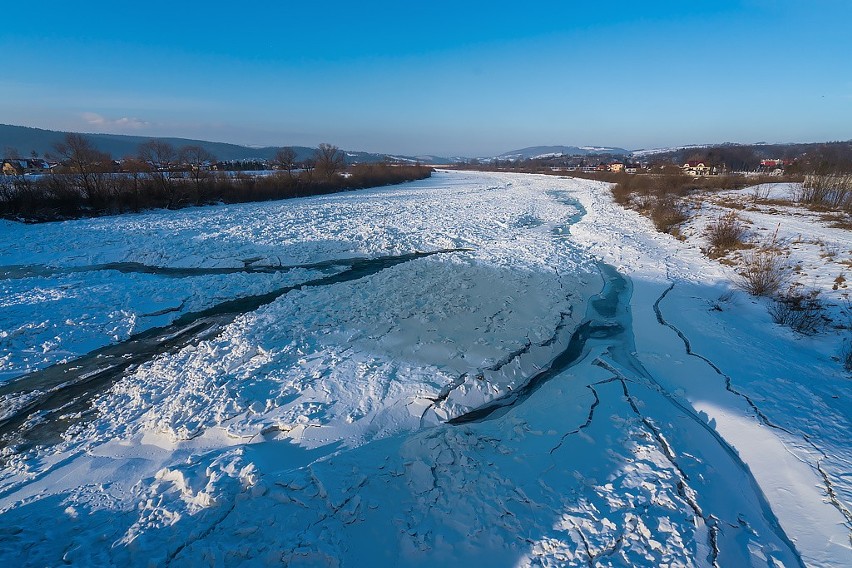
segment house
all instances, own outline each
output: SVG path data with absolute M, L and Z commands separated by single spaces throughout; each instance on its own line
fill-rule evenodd
M 17 176 L 24 175 L 26 168 L 26 160 L 11 158 L 9 159 L 3 159 L 2 164 L 2 171 L 3 175 L 8 175 Z
M 49 166 L 46 161 L 39 159 L 7 158 L 2 160 L 2 175 L 13 175 L 38 174 L 45 173 L 49 170 Z
M 761 167 L 765 169 L 771 169 L 782 168 L 792 165 L 793 160 L 787 159 L 762 159 L 760 163 Z
M 683 172 L 688 175 L 697 176 L 703 176 L 710 175 L 711 171 L 711 168 L 701 161 L 697 160 L 691 160 L 684 164 L 681 168 Z
M 634 164 L 625 164 L 624 171 L 629 174 L 633 174 L 638 173 L 642 165 L 633 163 Z
M 27 159 L 26 158 L 27 166 L 25 173 L 36 174 L 40 174 L 47 173 L 50 169 L 50 165 L 45 160 L 37 158 Z
M 619 173 L 624 171 L 625 165 L 624 163 L 619 162 L 616 162 L 609 164 L 608 168 L 610 172 L 614 172 Z

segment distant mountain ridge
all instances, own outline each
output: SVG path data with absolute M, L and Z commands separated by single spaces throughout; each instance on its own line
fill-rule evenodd
M 677 163 L 681 162 L 693 153 L 704 153 L 723 150 L 728 154 L 732 152 L 751 152 L 760 158 L 794 157 L 804 152 L 828 143 L 788 143 L 774 144 L 763 142 L 750 144 L 726 142 L 718 144 L 698 144 L 630 150 L 619 147 L 597 146 L 567 146 L 563 145 L 533 146 L 505 152 L 496 156 L 477 158 L 484 162 L 536 159 L 554 159 L 573 156 L 608 155 L 622 159 L 671 161 Z M 174 137 L 162 137 L 93 133 L 81 133 L 92 141 L 97 148 L 117 159 L 137 154 L 139 145 L 153 139 L 163 140 L 177 147 L 188 145 L 200 146 L 222 161 L 239 160 L 271 160 L 280 146 L 252 147 L 229 143 Z M 39 157 L 55 152 L 54 147 L 68 132 L 13 125 L 0 124 L 0 154 L 6 154 L 7 148 L 15 149 L 20 157 L 28 158 L 34 150 Z M 342 149 L 348 163 L 373 163 L 388 160 L 393 162 L 433 164 L 451 164 L 469 161 L 470 157 L 444 157 L 433 155 L 406 155 L 365 152 Z M 314 156 L 315 148 L 300 146 L 291 146 L 296 152 L 298 162 Z M 0 155 L 0 159 L 13 156 Z
M 219 160 L 225 161 L 236 160 L 271 160 L 279 147 L 274 146 L 262 147 L 249 147 L 236 144 L 172 137 L 139 136 L 97 133 L 81 133 L 93 142 L 98 150 L 108 153 L 115 159 L 136 155 L 140 144 L 153 139 L 163 140 L 177 147 L 188 145 L 197 145 L 211 153 Z M 54 145 L 61 141 L 69 132 L 47 130 L 30 127 L 0 124 L 0 153 L 6 153 L 7 148 L 15 149 L 21 157 L 29 157 L 33 150 L 40 156 L 55 152 Z M 399 157 L 386 154 L 356 151 L 343 150 L 348 162 L 369 163 L 391 160 L 415 162 L 426 162 L 415 157 Z M 312 157 L 316 149 L 302 146 L 291 146 L 296 152 L 296 160 L 302 160 Z M 428 156 L 435 159 L 435 163 L 451 163 L 447 159 Z
M 495 159 L 504 160 L 517 160 L 543 158 L 557 157 L 562 156 L 575 156 L 595 154 L 629 155 L 630 151 L 622 148 L 614 147 L 582 146 L 584 147 L 570 146 L 534 146 L 506 152 L 495 157 Z
M 155 138 L 165 141 L 177 147 L 188 145 L 197 145 L 212 153 L 219 160 L 271 159 L 277 149 L 276 147 L 266 147 L 256 148 L 232 144 L 174 137 L 157 137 L 94 133 L 81 133 L 93 142 L 98 150 L 109 153 L 115 159 L 136 154 L 140 144 Z M 8 148 L 14 148 L 23 156 L 28 156 L 33 151 L 42 156 L 55 151 L 53 147 L 69 133 L 64 131 L 54 131 L 28 127 L 0 124 L 0 152 L 4 152 Z M 305 147 L 294 147 L 299 159 L 305 159 L 313 153 L 314 149 Z

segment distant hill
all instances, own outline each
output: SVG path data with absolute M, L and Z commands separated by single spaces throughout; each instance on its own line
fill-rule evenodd
M 8 125 L 0 125 L 0 152 L 5 152 L 5 148 L 14 148 L 24 157 L 29 156 L 34 149 L 41 156 L 54 151 L 54 145 L 62 140 L 67 132 L 46 130 L 28 127 Z M 157 137 L 177 147 L 188 145 L 198 145 L 210 152 L 220 160 L 270 159 L 278 148 L 268 147 L 255 148 L 233 144 L 171 137 Z M 137 154 L 139 145 L 155 137 L 89 133 L 83 134 L 91 140 L 100 151 L 106 152 L 116 158 Z M 294 147 L 300 160 L 313 155 L 314 148 Z
M 737 144 L 729 143 L 723 144 L 701 144 L 677 146 L 665 148 L 652 148 L 635 150 L 631 152 L 631 156 L 637 159 L 643 158 L 647 158 L 659 155 L 691 150 L 700 150 L 716 146 L 722 146 L 727 145 L 732 146 Z
M 581 156 L 595 154 L 624 155 L 630 154 L 631 152 L 622 148 L 612 147 L 602 147 L 586 146 L 582 147 L 570 146 L 535 146 L 507 152 L 495 157 L 500 160 L 516 160 L 546 158 L 565 156 Z
M 394 161 L 413 164 L 418 163 L 426 165 L 442 165 L 455 164 L 468 161 L 468 158 L 462 156 L 448 157 L 432 155 L 402 156 L 398 155 L 390 155 L 389 158 Z
M 106 152 L 116 159 L 137 153 L 139 145 L 154 138 L 164 140 L 177 147 L 188 145 L 198 145 L 214 155 L 219 160 L 268 160 L 272 158 L 279 147 L 250 147 L 227 143 L 169 137 L 153 137 L 90 133 L 83 134 L 101 151 Z M 29 157 L 34 150 L 40 157 L 54 151 L 54 145 L 62 140 L 68 132 L 46 130 L 28 127 L 0 124 L 0 153 L 6 153 L 7 148 L 15 149 L 21 157 Z M 400 159 L 384 154 L 343 150 L 349 163 L 367 163 L 378 162 L 388 159 Z M 293 146 L 299 161 L 313 156 L 315 148 Z M 417 161 L 417 158 L 403 158 L 406 161 Z

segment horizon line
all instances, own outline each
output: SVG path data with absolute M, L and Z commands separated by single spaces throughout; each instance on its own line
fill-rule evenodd
M 420 152 L 413 154 L 407 154 L 398 152 L 372 151 L 339 147 L 343 151 L 392 156 L 413 157 L 422 156 L 468 158 L 472 159 L 485 158 L 495 158 L 516 152 L 541 147 L 570 147 L 584 149 L 604 148 L 625 150 L 629 153 L 656 151 L 665 152 L 693 148 L 705 148 L 723 146 L 761 146 L 809 144 L 852 143 L 852 139 L 847 140 L 829 140 L 773 142 L 760 141 L 756 142 L 737 142 L 733 141 L 677 144 L 643 147 L 632 149 L 616 145 L 584 144 L 537 144 L 505 151 L 495 155 L 456 155 L 439 152 Z M 222 140 L 212 140 L 197 138 L 190 138 L 178 135 L 165 135 L 161 136 L 140 134 L 132 134 L 108 132 L 92 132 L 73 130 L 56 130 L 35 126 L 4 123 L 0 123 L 0 126 L 30 129 L 59 134 L 71 133 L 84 135 L 101 136 L 113 136 L 127 138 L 164 139 L 184 140 L 190 142 L 197 142 L 229 145 L 243 148 L 260 150 L 264 149 L 294 147 L 309 148 L 316 147 L 302 144 L 280 145 L 255 145 Z

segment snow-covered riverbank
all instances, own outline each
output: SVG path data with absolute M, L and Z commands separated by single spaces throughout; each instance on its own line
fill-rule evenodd
M 95 398 L 97 414 L 75 422 L 59 442 L 47 448 L 6 448 L 0 483 L 0 556 L 34 565 L 119 563 L 349 565 L 549 565 L 605 563 L 640 565 L 848 565 L 852 559 L 850 528 L 852 437 L 849 380 L 816 339 L 804 340 L 771 325 L 764 307 L 730 287 L 727 269 L 703 257 L 696 247 L 655 232 L 650 222 L 611 203 L 605 184 L 546 176 L 448 172 L 406 186 L 294 201 L 159 213 L 38 226 L 0 225 L 0 262 L 7 267 L 0 317 L 3 373 L 9 378 L 88 351 L 232 298 L 261 294 L 341 272 L 349 259 L 456 250 L 395 264 L 358 280 L 295 289 L 178 350 L 162 354 L 132 370 Z M 572 345 L 572 332 L 587 318 L 597 326 L 571 364 L 513 404 L 481 418 L 453 426 L 446 421 L 512 393 Z M 297 267 L 285 270 L 170 275 L 102 268 L 109 263 L 198 268 Z M 617 268 L 620 293 L 588 303 L 603 285 L 598 260 Z M 6 413 L 22 401 L 6 396 Z
M 852 384 L 839 363 L 832 359 L 838 345 L 837 337 L 812 338 L 799 336 L 771 321 L 765 301 L 757 301 L 730 284 L 737 277 L 732 269 L 704 257 L 695 241 L 684 242 L 654 231 L 650 221 L 609 204 L 609 198 L 589 191 L 590 201 L 581 200 L 591 213 L 574 229 L 580 242 L 591 245 L 591 251 L 629 275 L 635 286 L 632 303 L 637 356 L 666 390 L 689 402 L 739 454 L 751 470 L 781 523 L 808 565 L 844 565 L 852 561 L 850 544 L 852 488 L 847 475 L 851 458 L 848 440 L 852 434 Z M 714 219 L 719 212 L 710 210 L 702 223 Z

